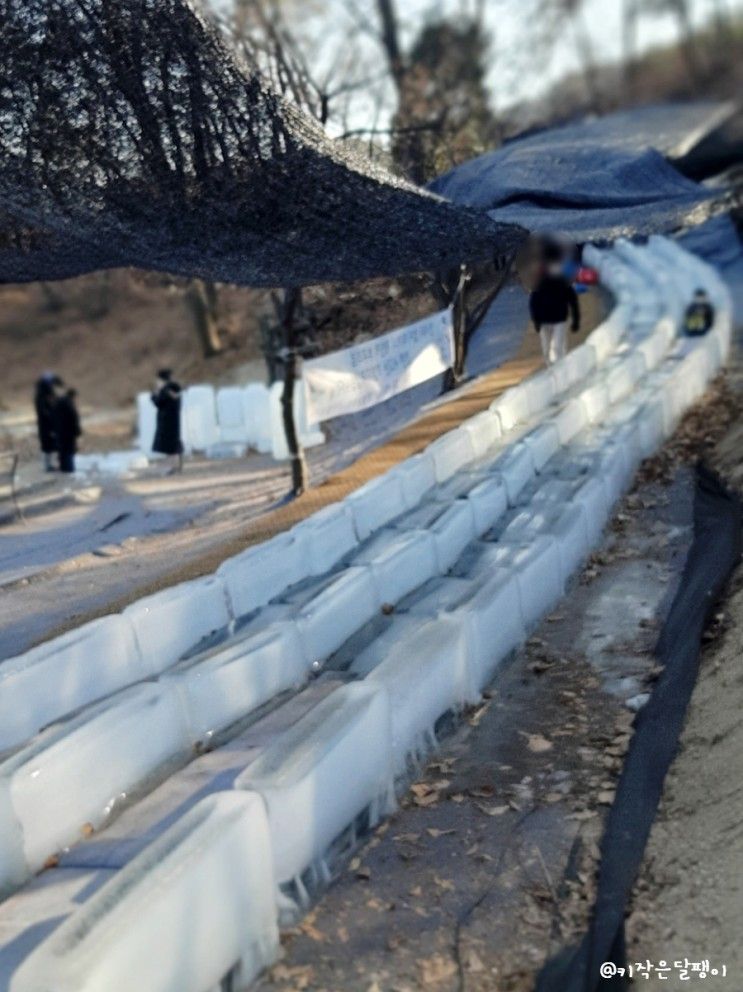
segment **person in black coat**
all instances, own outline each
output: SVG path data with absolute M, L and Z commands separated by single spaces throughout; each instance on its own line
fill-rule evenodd
M 53 455 L 57 450 L 57 443 L 54 420 L 54 408 L 56 403 L 55 388 L 56 383 L 62 384 L 60 378 L 47 371 L 36 381 L 34 401 L 37 423 L 38 437 L 46 471 L 54 471 Z
M 181 438 L 181 424 L 180 420 L 182 391 L 180 385 L 174 380 L 170 369 L 163 369 L 158 372 L 156 389 L 152 394 L 151 399 L 157 410 L 156 431 L 152 447 L 153 451 L 166 455 L 178 455 L 177 469 L 182 471 L 183 461 L 183 448 Z
M 77 451 L 77 441 L 82 433 L 79 416 L 75 401 L 77 393 L 74 389 L 65 390 L 61 385 L 55 390 L 58 394 L 54 409 L 54 420 L 60 471 L 67 473 L 75 473 L 75 455 Z
M 545 250 L 543 271 L 529 299 L 530 314 L 536 330 L 539 334 L 545 364 L 550 365 L 565 355 L 567 322 L 570 316 L 572 332 L 579 330 L 580 318 L 578 298 L 574 288 L 563 273 L 563 263 L 561 253 L 557 247 L 548 246 Z

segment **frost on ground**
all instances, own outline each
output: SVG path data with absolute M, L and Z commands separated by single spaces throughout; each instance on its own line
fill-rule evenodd
M 399 812 L 376 833 L 308 918 L 283 936 L 285 957 L 257 986 L 262 990 L 330 992 L 411 992 L 424 988 L 451 992 L 528 992 L 545 957 L 581 936 L 590 912 L 603 816 L 613 800 L 616 781 L 631 736 L 634 711 L 658 674 L 651 650 L 680 574 L 691 534 L 692 475 L 688 467 L 700 453 L 716 454 L 718 440 L 741 414 L 741 401 L 725 380 L 718 380 L 659 456 L 643 464 L 637 485 L 619 506 L 606 539 L 565 598 L 493 684 L 483 705 L 455 732 L 409 792 Z M 641 880 L 636 902 L 639 957 L 667 956 L 682 949 L 681 943 L 661 944 L 669 926 L 681 930 L 680 919 L 699 931 L 699 919 L 726 913 L 726 931 L 707 927 L 706 958 L 717 952 L 739 921 L 739 890 L 722 882 L 741 854 L 739 774 L 728 774 L 735 761 L 740 691 L 727 700 L 718 723 L 703 715 L 682 755 L 674 774 L 683 768 L 688 747 L 696 743 L 702 752 L 689 770 L 698 777 L 688 800 L 680 787 L 671 815 L 680 814 L 672 831 L 657 825 L 651 850 L 666 874 Z M 700 819 L 696 833 L 704 862 L 717 844 L 709 871 L 681 879 L 678 866 L 688 864 L 686 813 L 693 808 Z M 722 661 L 713 678 L 720 692 L 741 689 L 739 675 Z M 732 805 L 709 835 L 718 802 Z M 706 752 L 716 747 L 719 760 L 705 777 Z M 701 952 L 705 942 L 699 934 L 686 948 Z M 704 707 L 707 694 L 703 682 L 694 705 Z M 725 658 L 733 662 L 737 642 L 729 644 Z M 708 893 L 695 905 L 696 893 L 703 885 Z M 663 890 L 675 878 L 680 891 Z M 647 905 L 649 885 L 656 901 Z

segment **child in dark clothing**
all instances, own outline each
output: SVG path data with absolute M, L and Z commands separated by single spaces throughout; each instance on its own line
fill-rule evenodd
M 79 416 L 75 401 L 77 393 L 74 389 L 64 391 L 60 388 L 62 395 L 58 396 L 54 409 L 55 431 L 59 461 L 60 471 L 67 473 L 75 473 L 75 455 L 77 451 L 77 440 L 82 433 Z

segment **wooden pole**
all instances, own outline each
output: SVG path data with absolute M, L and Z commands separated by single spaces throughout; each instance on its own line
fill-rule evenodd
M 284 344 L 284 385 L 281 400 L 284 431 L 291 461 L 292 485 L 292 495 L 299 496 L 307 489 L 308 474 L 305 456 L 297 433 L 294 406 L 294 396 L 297 377 L 296 314 L 301 302 L 301 289 L 292 288 L 285 291 L 282 313 L 282 325 Z

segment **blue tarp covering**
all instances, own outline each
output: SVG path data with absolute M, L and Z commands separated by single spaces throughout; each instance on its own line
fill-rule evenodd
M 706 103 L 637 109 L 527 135 L 455 168 L 432 182 L 429 189 L 455 202 L 485 210 L 496 220 L 515 222 L 532 231 L 560 233 L 578 240 L 595 240 L 676 230 L 698 212 L 704 217 L 705 208 L 718 194 L 682 176 L 663 155 L 682 154 L 722 118 L 724 106 Z

